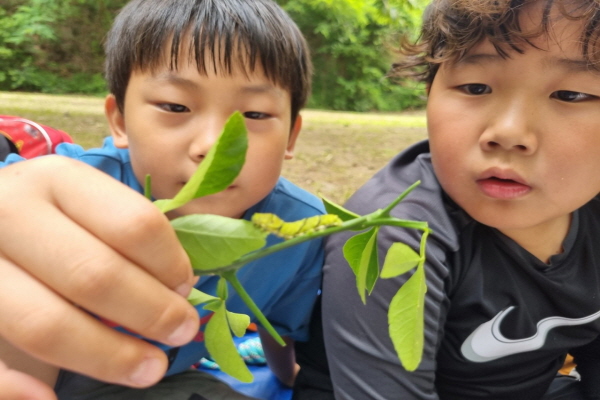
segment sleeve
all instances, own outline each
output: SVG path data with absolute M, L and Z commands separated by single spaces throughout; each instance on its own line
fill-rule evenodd
M 18 162 L 24 161 L 26 159 L 15 153 L 11 153 L 9 154 L 8 154 L 4 161 L 0 162 L 0 168 L 3 168 L 9 165 L 14 164 Z
M 320 289 L 322 277 L 323 255 L 322 240 L 315 240 L 308 243 L 302 263 L 302 268 L 298 270 L 296 277 L 290 281 L 289 285 L 279 298 L 273 302 L 273 306 L 269 311 L 268 319 L 274 326 L 280 334 L 287 336 L 295 340 L 303 341 L 308 339 L 308 331 L 311 313 L 317 298 Z
M 436 357 L 443 335 L 443 329 L 449 302 L 447 293 L 449 277 L 447 257 L 453 246 L 449 240 L 451 227 L 448 222 L 440 223 L 445 217 L 439 192 L 428 189 L 436 186 L 432 179 L 428 187 L 419 187 L 394 210 L 394 215 L 400 218 L 429 221 L 433 232 L 428 238 L 425 269 L 427 289 L 424 313 L 424 351 L 421 365 L 413 372 L 407 372 L 401 364 L 388 333 L 388 308 L 393 297 L 410 276 L 411 272 L 392 279 L 379 279 L 364 305 L 357 292 L 355 275 L 343 257 L 343 245 L 351 235 L 345 233 L 332 236 L 326 240 L 323 292 L 322 298 L 323 324 L 327 357 L 336 398 L 340 400 L 387 400 L 391 399 L 414 400 L 438 400 L 435 387 Z M 361 215 L 389 204 L 401 191 L 394 191 L 399 185 L 393 181 L 400 175 L 397 171 L 386 178 L 378 178 L 371 181 L 352 197 L 347 207 Z M 403 242 L 418 252 L 421 235 L 421 231 L 389 227 L 384 227 L 379 231 L 378 240 L 380 266 L 392 242 Z
M 570 354 L 574 357 L 574 361 L 577 366 L 576 368 L 581 377 L 582 389 L 586 399 L 600 399 L 600 381 L 598 378 L 600 375 L 600 336 L 585 346 L 570 350 Z

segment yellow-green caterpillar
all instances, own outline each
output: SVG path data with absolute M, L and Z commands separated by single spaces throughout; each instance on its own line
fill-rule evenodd
M 319 215 L 292 222 L 285 222 L 275 214 L 267 213 L 255 213 L 251 220 L 254 225 L 267 232 L 286 239 L 290 239 L 299 236 L 324 229 L 328 227 L 341 225 L 342 221 L 337 215 L 329 214 Z

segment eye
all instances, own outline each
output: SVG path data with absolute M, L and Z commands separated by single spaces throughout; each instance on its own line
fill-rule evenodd
M 597 98 L 596 96 L 580 92 L 562 90 L 551 93 L 551 97 L 561 101 L 568 102 L 580 102 Z
M 467 85 L 462 85 L 457 88 L 461 90 L 465 93 L 471 95 L 481 95 L 488 94 L 492 92 L 491 88 L 487 85 L 483 84 L 465 84 Z
M 186 106 L 178 104 L 168 103 L 161 103 L 156 105 L 161 109 L 164 111 L 172 113 L 182 113 L 190 111 Z
M 265 113 L 253 111 L 248 111 L 250 112 L 246 112 L 243 114 L 245 118 L 252 119 L 260 120 L 262 119 L 266 119 L 270 117 L 270 115 Z

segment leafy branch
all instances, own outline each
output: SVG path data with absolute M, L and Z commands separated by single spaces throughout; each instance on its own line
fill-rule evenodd
M 363 302 L 372 291 L 378 278 L 392 278 L 416 270 L 393 298 L 388 311 L 390 336 L 401 361 L 407 370 L 413 371 L 420 363 L 423 347 L 423 307 L 426 288 L 424 267 L 426 239 L 430 231 L 426 222 L 403 220 L 391 216 L 391 212 L 420 182 L 416 182 L 385 208 L 363 216 L 358 215 L 328 200 L 323 200 L 328 214 L 295 221 L 283 221 L 273 214 L 254 214 L 251 221 L 206 214 L 188 215 L 172 220 L 171 224 L 190 259 L 195 275 L 211 274 L 220 276 L 216 297 L 193 289 L 188 301 L 195 306 L 200 304 L 213 313 L 204 331 L 207 350 L 223 371 L 243 382 L 251 382 L 253 377 L 235 348 L 232 335 L 242 336 L 251 320 L 248 316 L 229 312 L 225 309 L 228 296 L 227 283 L 233 288 L 267 331 L 284 347 L 285 343 L 247 293 L 237 278 L 236 272 L 248 263 L 298 244 L 343 231 L 362 231 L 346 241 L 344 255 L 356 276 L 357 290 Z M 228 120 L 220 137 L 188 182 L 172 199 L 155 200 L 155 205 L 165 213 L 198 198 L 222 191 L 231 185 L 243 167 L 248 144 L 247 133 L 242 115 L 236 111 Z M 380 274 L 377 250 L 377 235 L 382 225 L 423 230 L 419 254 L 403 243 L 393 243 L 387 254 Z M 286 240 L 266 248 L 266 238 L 271 233 Z M 151 179 L 147 177 L 145 190 L 146 196 L 151 199 Z

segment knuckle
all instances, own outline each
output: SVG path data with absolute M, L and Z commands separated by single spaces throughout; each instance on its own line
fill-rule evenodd
M 66 331 L 63 324 L 57 324 L 57 321 L 65 321 L 67 315 L 59 309 L 52 307 L 47 307 L 43 308 L 30 308 L 23 310 L 18 321 L 8 322 L 7 331 L 8 331 L 7 338 L 15 343 L 20 347 L 35 355 L 43 355 L 52 351 L 55 347 L 58 341 L 63 338 Z
M 183 299 L 176 297 L 171 301 L 161 303 L 154 312 L 148 313 L 147 317 L 140 321 L 140 328 L 147 335 L 158 340 L 166 339 L 166 337 L 174 331 L 177 327 L 181 326 L 186 319 L 189 318 L 189 313 L 186 306 L 182 306 Z
M 129 234 L 139 238 L 153 237 L 157 233 L 162 232 L 169 227 L 168 221 L 165 216 L 158 211 L 149 201 L 148 204 L 143 204 L 135 208 L 135 209 L 128 213 L 127 228 Z
M 152 259 L 153 270 L 151 272 L 170 287 L 174 287 L 189 279 L 191 274 L 191 266 L 188 258 L 183 249 L 178 243 L 177 237 L 166 216 L 158 211 L 150 202 L 147 207 L 140 208 L 130 215 L 129 220 L 122 233 L 132 243 L 143 243 L 147 258 Z
M 65 289 L 69 291 L 69 297 L 76 301 L 82 297 L 90 299 L 106 295 L 115 285 L 115 277 L 118 276 L 118 267 L 114 263 L 115 261 L 104 260 L 104 262 L 94 258 L 83 257 L 72 261 L 68 275 L 68 280 L 64 285 Z M 85 254 L 80 255 L 85 257 Z

